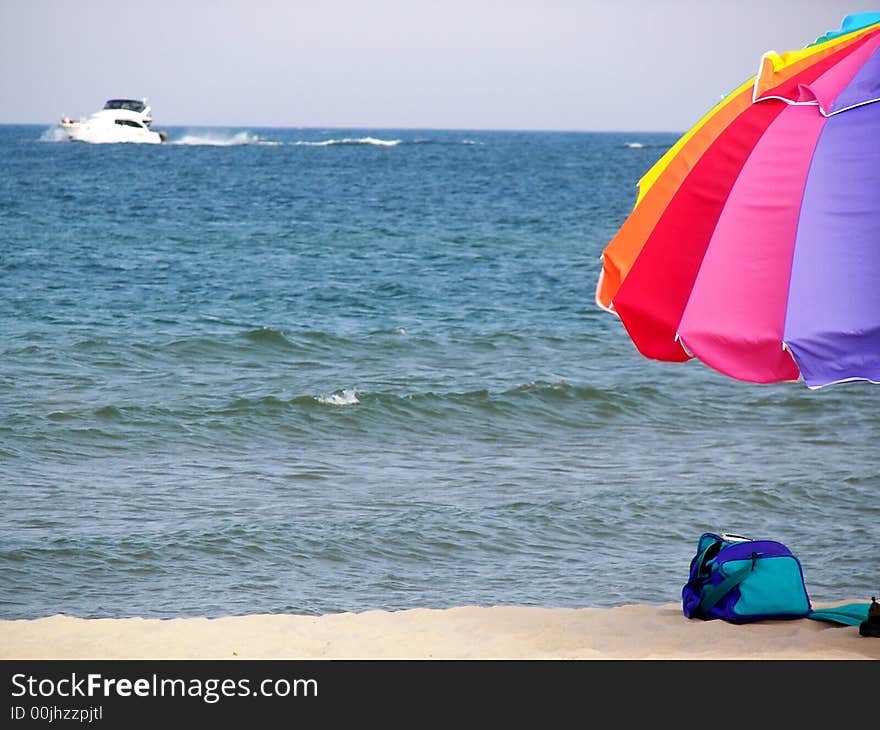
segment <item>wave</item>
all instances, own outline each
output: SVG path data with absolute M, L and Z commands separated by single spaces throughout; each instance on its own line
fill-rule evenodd
M 631 149 L 639 149 L 654 150 L 659 149 L 668 150 L 671 146 L 665 142 L 642 142 L 632 141 L 623 143 L 623 147 Z
M 354 389 L 346 389 L 338 391 L 326 396 L 321 396 L 317 398 L 318 403 L 341 406 L 359 404 L 360 402 Z
M 119 398 L 100 404 L 92 404 L 54 411 L 46 416 L 53 424 L 53 436 L 82 445 L 84 438 L 93 445 L 109 445 L 122 439 L 143 441 L 153 437 L 187 439 L 192 443 L 216 443 L 219 438 L 229 447 L 229 437 L 265 434 L 269 422 L 273 433 L 283 428 L 302 435 L 339 432 L 340 427 L 369 430 L 374 433 L 397 434 L 417 431 L 480 434 L 541 431 L 550 424 L 567 429 L 601 428 L 614 420 L 651 419 L 651 405 L 645 403 L 646 394 L 608 391 L 589 386 L 564 383 L 532 382 L 502 390 L 477 389 L 469 391 L 417 389 L 410 393 L 381 390 L 358 390 L 352 387 L 295 395 L 270 386 L 263 394 L 235 395 L 234 391 L 249 385 L 249 381 L 236 381 L 223 388 L 170 404 Z M 343 410 L 349 414 L 343 423 L 335 417 Z
M 238 445 L 248 449 L 271 433 L 305 438 L 369 433 L 389 439 L 422 434 L 466 435 L 469 439 L 532 438 L 552 431 L 558 437 L 565 434 L 612 433 L 615 428 L 649 429 L 656 435 L 678 433 L 685 423 L 695 436 L 705 429 L 705 439 L 712 439 L 710 426 L 720 411 L 706 408 L 700 402 L 673 397 L 662 386 L 645 383 L 609 388 L 594 384 L 535 380 L 512 385 L 467 390 L 421 382 L 327 388 L 327 374 L 322 385 L 289 377 L 273 378 L 239 372 L 213 387 L 200 382 L 192 394 L 180 389 L 166 374 L 155 381 L 176 394 L 172 403 L 130 390 L 94 391 L 94 384 L 84 384 L 96 396 L 86 402 L 52 404 L 52 411 L 34 409 L 0 420 L 0 434 L 4 425 L 21 437 L 48 439 L 58 453 L 84 453 L 160 443 L 169 439 L 211 449 Z M 836 443 L 818 431 L 810 432 L 808 423 L 796 420 L 794 426 L 804 444 L 816 449 Z M 27 458 L 27 450 L 15 455 Z
M 286 349 L 295 346 L 285 335 L 282 331 L 266 326 L 241 333 L 240 337 L 250 342 L 260 345 L 264 345 L 273 348 L 281 348 Z
M 403 141 L 399 139 L 387 140 L 366 136 L 368 137 L 350 138 L 330 139 L 319 141 L 310 141 L 302 140 L 291 143 L 296 146 L 323 147 L 337 145 L 369 145 L 387 147 L 392 147 L 398 145 Z

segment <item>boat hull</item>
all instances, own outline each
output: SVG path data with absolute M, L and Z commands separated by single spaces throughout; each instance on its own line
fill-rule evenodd
M 166 135 L 160 132 L 132 127 L 124 127 L 114 124 L 92 124 L 87 121 L 81 122 L 62 120 L 61 128 L 69 140 L 94 144 L 125 143 L 159 144 L 166 140 Z

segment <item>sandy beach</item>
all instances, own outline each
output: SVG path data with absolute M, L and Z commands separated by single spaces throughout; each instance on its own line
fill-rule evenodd
M 797 659 L 880 660 L 880 639 L 859 636 L 858 628 L 807 619 L 735 625 L 722 622 L 684 619 L 678 604 L 659 606 L 633 605 L 610 608 L 465 607 L 316 615 L 258 615 L 211 618 L 143 619 L 84 619 L 63 615 L 27 620 L 0 620 L 0 659 L 564 659 Z

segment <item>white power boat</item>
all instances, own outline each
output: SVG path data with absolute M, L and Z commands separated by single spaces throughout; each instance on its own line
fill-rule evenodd
M 158 144 L 167 140 L 167 133 L 151 130 L 152 110 L 145 100 L 121 99 L 109 99 L 101 110 L 77 121 L 65 116 L 61 120 L 61 128 L 70 140 L 92 143 L 117 143 L 121 142 Z

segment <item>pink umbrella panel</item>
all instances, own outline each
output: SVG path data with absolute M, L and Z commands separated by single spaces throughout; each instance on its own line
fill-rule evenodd
M 596 296 L 599 305 L 618 314 L 639 352 L 650 358 L 682 362 L 692 357 L 733 378 L 762 383 L 802 379 L 811 388 L 852 380 L 880 381 L 880 103 L 880 35 L 880 13 L 847 16 L 840 31 L 830 32 L 802 51 L 765 55 L 758 75 L 725 98 L 671 149 L 641 181 L 639 198 L 629 218 L 605 250 Z

